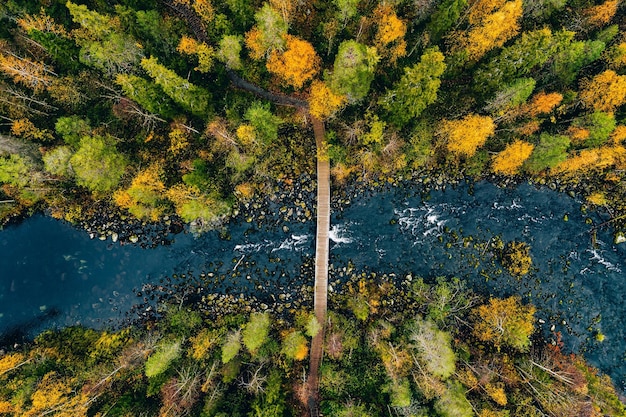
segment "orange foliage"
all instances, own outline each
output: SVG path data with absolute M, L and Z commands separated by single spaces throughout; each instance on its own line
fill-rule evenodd
M 347 100 L 345 96 L 335 94 L 324 82 L 317 80 L 312 82 L 308 101 L 309 103 L 309 110 L 312 115 L 320 119 L 326 119 L 334 114 L 345 104 Z
M 590 132 L 588 129 L 581 127 L 574 126 L 570 126 L 567 131 L 568 136 L 571 138 L 573 143 L 579 143 L 589 138 L 590 134 Z
M 25 357 L 20 353 L 15 353 L 11 354 L 6 354 L 0 358 L 0 376 L 1 376 L 10 371 L 18 367 L 25 362 Z
M 17 23 L 24 31 L 28 32 L 32 30 L 35 30 L 47 33 L 53 33 L 62 36 L 66 36 L 67 33 L 64 27 L 55 23 L 52 17 L 48 16 L 43 8 L 42 8 L 39 15 L 25 15 L 24 17 L 17 19 Z
M 263 44 L 262 34 L 258 27 L 255 26 L 249 31 L 245 35 L 245 43 L 250 52 L 250 56 L 254 59 L 258 60 L 262 58 L 265 53 L 265 48 Z
M 299 345 L 294 355 L 294 359 L 299 361 L 302 360 L 306 359 L 306 358 L 308 354 L 308 347 L 306 343 L 306 342 Z
M 599 170 L 604 169 L 613 165 L 623 162 L 626 157 L 626 149 L 621 146 L 609 146 L 593 149 L 586 149 L 562 162 L 553 169 L 553 172 L 567 176 L 584 171 Z
M 626 76 L 618 74 L 610 69 L 599 74 L 592 79 L 584 81 L 581 86 L 580 98 L 585 105 L 599 111 L 612 112 L 626 101 Z
M 506 299 L 502 299 L 490 298 L 489 303 L 480 306 L 473 310 L 477 318 L 473 331 L 476 337 L 481 341 L 490 342 L 499 350 L 502 345 L 508 345 L 522 351 L 526 350 L 530 342 L 529 338 L 534 329 L 533 325 L 534 319 L 535 307 L 531 305 L 522 305 L 518 297 L 510 297 Z
M 458 46 L 465 51 L 469 60 L 475 61 L 481 58 L 485 53 L 494 48 L 501 47 L 508 40 L 514 36 L 519 32 L 520 26 L 519 21 L 522 15 L 522 0 L 514 0 L 506 3 L 497 11 L 489 15 L 485 16 L 480 25 L 475 26 L 466 33 L 461 34 Z
M 11 77 L 16 83 L 20 83 L 38 92 L 50 85 L 51 79 L 51 72 L 46 68 L 44 64 L 38 62 L 34 62 L 17 56 L 9 52 L 6 55 L 0 52 L 0 71 Z
M 626 66 L 626 41 L 621 43 L 613 46 L 610 51 L 607 55 L 607 60 L 612 68 L 616 69 L 620 69 Z
M 457 155 L 469 157 L 473 156 L 478 148 L 484 144 L 487 138 L 495 133 L 495 125 L 493 121 L 490 117 L 471 114 L 462 119 L 450 121 L 444 120 L 441 126 L 440 133 L 447 141 L 447 150 Z
M 622 125 L 615 127 L 615 129 L 611 135 L 611 139 L 614 144 L 619 144 L 626 140 L 626 126 Z
M 527 105 L 527 111 L 530 116 L 534 117 L 540 114 L 544 114 L 549 113 L 557 106 L 562 102 L 563 96 L 559 93 L 548 93 L 542 92 L 535 95 Z
M 516 174 L 525 160 L 529 158 L 534 148 L 534 145 L 520 140 L 517 140 L 510 144 L 501 152 L 493 158 L 492 168 L 494 172 L 498 174 L 511 175 Z
M 520 135 L 525 136 L 530 136 L 537 132 L 540 128 L 540 124 L 537 120 L 533 120 L 528 122 L 516 129 L 516 130 Z
M 239 184 L 235 187 L 235 192 L 237 196 L 238 197 L 242 200 L 247 201 L 245 200 L 250 200 L 254 195 L 255 191 L 255 187 L 254 184 L 247 182 Z
M 598 27 L 606 24 L 610 22 L 615 15 L 619 4 L 619 0 L 608 0 L 602 4 L 595 6 L 590 7 L 584 10 L 584 14 L 588 25 Z
M 286 35 L 286 44 L 287 48 L 284 52 L 272 51 L 266 65 L 268 71 L 281 77 L 286 84 L 298 89 L 302 87 L 304 83 L 314 77 L 319 70 L 321 61 L 312 45 L 308 42 L 291 35 Z
M 394 63 L 397 59 L 406 55 L 406 43 L 404 39 L 407 30 L 405 22 L 398 18 L 397 15 L 391 6 L 387 4 L 380 4 L 374 11 L 374 19 L 376 20 L 378 28 L 374 41 L 377 49 L 382 58 L 388 58 L 388 63 Z
M 11 125 L 11 133 L 16 136 L 22 137 L 26 139 L 44 141 L 53 139 L 53 135 L 49 131 L 40 129 L 35 126 L 30 120 L 26 119 L 20 119 L 12 121 L 14 122 Z

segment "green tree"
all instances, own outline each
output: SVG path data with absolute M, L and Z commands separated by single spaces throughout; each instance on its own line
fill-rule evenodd
M 554 167 L 567 158 L 567 150 L 570 144 L 570 140 L 567 136 L 559 135 L 551 135 L 547 133 L 541 133 L 539 143 L 535 147 L 530 157 L 524 164 L 524 168 L 533 173 L 537 173 L 545 169 Z
M 21 187 L 28 185 L 30 177 L 30 169 L 26 159 L 17 154 L 11 154 L 7 157 L 0 156 L 0 183 L 5 183 Z
M 552 64 L 552 71 L 557 80 L 564 85 L 569 85 L 574 82 L 580 70 L 585 66 L 598 59 L 602 54 L 605 48 L 605 43 L 600 41 L 589 40 L 587 41 L 576 41 L 572 42 L 566 47 L 561 49 L 554 57 Z
M 174 107 L 174 103 L 165 94 L 161 87 L 154 83 L 138 76 L 127 74 L 118 74 L 115 79 L 115 83 L 119 85 L 126 96 L 131 100 L 137 103 L 147 111 L 153 114 L 157 114 L 165 118 L 171 118 L 175 116 Z
M 437 325 L 431 321 L 418 318 L 408 327 L 409 337 L 418 358 L 422 362 L 429 373 L 443 379 L 447 379 L 455 370 L 455 364 L 456 360 L 454 352 L 451 347 L 451 334 L 438 329 Z
M 124 172 L 127 165 L 126 158 L 116 150 L 114 146 L 110 144 L 108 140 L 99 136 L 84 136 L 80 141 L 78 150 L 70 159 L 71 166 L 76 176 L 76 180 L 77 184 L 84 186 L 95 192 L 106 192 L 111 190 L 116 187 Z
M 365 97 L 370 89 L 370 85 L 374 78 L 374 72 L 378 59 L 375 48 L 364 45 L 353 40 L 341 42 L 336 58 L 334 62 L 333 71 L 330 77 L 330 85 L 334 92 L 341 95 L 345 95 L 350 103 L 354 103 L 359 101 Z
M 253 126 L 258 138 L 263 143 L 268 144 L 277 140 L 278 134 L 278 128 L 281 120 L 273 114 L 270 109 L 269 104 L 264 104 L 260 102 L 255 102 L 245 111 L 244 118 Z
M 575 119 L 572 123 L 572 127 L 586 129 L 588 132 L 588 137 L 584 139 L 580 145 L 587 147 L 597 147 L 603 145 L 609 138 L 616 126 L 614 114 L 597 111 Z
M 468 4 L 467 0 L 443 0 L 432 15 L 426 29 L 429 33 L 433 43 L 435 43 L 439 41 L 443 35 L 450 30 L 459 19 Z
M 243 342 L 250 353 L 254 355 L 258 350 L 268 339 L 269 332 L 271 321 L 268 313 L 252 313 L 247 324 L 244 328 L 242 335 Z
M 193 84 L 180 76 L 173 71 L 158 63 L 158 59 L 155 56 L 150 58 L 145 58 L 141 60 L 141 65 L 144 69 L 154 80 L 157 85 L 175 102 L 183 108 L 193 114 L 200 117 L 206 117 L 209 110 L 210 98 L 210 93 L 204 89 Z
M 502 114 L 507 110 L 511 109 L 525 103 L 532 93 L 537 82 L 532 78 L 521 78 L 505 86 L 496 93 L 495 97 L 490 100 L 484 109 L 496 117 Z
M 69 116 L 63 116 L 58 118 L 55 124 L 55 131 L 62 137 L 66 144 L 71 146 L 74 150 L 79 147 L 80 139 L 85 136 L 89 135 L 92 131 L 89 120 L 81 118 L 80 116 L 74 115 Z
M 67 177 L 71 175 L 71 171 L 69 166 L 69 162 L 72 155 L 71 149 L 67 146 L 59 146 L 45 153 L 43 156 L 44 167 L 46 171 L 56 176 Z
M 217 53 L 217 58 L 222 62 L 230 69 L 237 70 L 242 68 L 241 58 L 240 58 L 242 47 L 242 37 L 237 35 L 226 35 L 219 41 L 219 49 Z
M 472 406 L 465 396 L 465 391 L 462 385 L 457 382 L 449 382 L 443 394 L 435 402 L 435 409 L 440 417 L 471 417 L 475 415 L 473 411 Z
M 385 109 L 391 113 L 392 120 L 401 127 L 414 118 L 418 117 L 427 106 L 435 102 L 441 82 L 440 78 L 445 70 L 444 56 L 436 46 L 426 51 L 421 57 L 419 63 L 411 67 L 405 67 L 403 76 L 385 96 L 379 102 Z
M 222 345 L 221 358 L 223 363 L 226 364 L 236 357 L 241 348 L 241 331 L 237 330 L 238 331 L 231 331 L 226 337 L 223 346 Z
M 157 376 L 167 371 L 172 363 L 180 357 L 181 353 L 181 345 L 180 341 L 175 341 L 171 342 L 164 342 L 159 345 L 156 350 L 147 360 L 145 364 L 145 373 L 147 377 L 152 378 Z

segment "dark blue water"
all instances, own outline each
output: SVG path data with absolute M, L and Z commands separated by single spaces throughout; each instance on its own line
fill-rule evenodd
M 626 281 L 626 246 L 612 245 L 611 230 L 598 230 L 596 242 L 592 244 L 590 218 L 596 225 L 607 219 L 598 213 L 582 214 L 580 202 L 547 189 L 524 185 L 514 189 L 500 189 L 485 182 L 472 187 L 464 186 L 433 192 L 423 199 L 416 189 L 397 189 L 358 196 L 345 210 L 332 214 L 331 257 L 335 270 L 351 262 L 357 269 L 426 277 L 455 276 L 464 278 L 479 292 L 501 296 L 518 294 L 538 307 L 537 317 L 544 321 L 544 333 L 549 336 L 551 328 L 560 333 L 570 348 L 583 352 L 592 363 L 611 375 L 623 390 L 626 371 L 626 338 L 624 334 Z M 297 298 L 302 283 L 312 285 L 312 276 L 301 268 L 314 254 L 314 222 L 279 222 L 279 203 L 270 207 L 265 226 L 243 221 L 233 222 L 228 228 L 229 239 L 220 238 L 216 232 L 202 235 L 179 234 L 171 246 L 146 249 L 89 239 L 88 234 L 40 215 L 0 232 L 0 333 L 15 327 L 33 333 L 47 327 L 80 324 L 97 327 L 118 321 L 137 301 L 135 294 L 146 284 L 158 284 L 161 279 L 173 275 L 212 271 L 230 277 L 219 284 L 226 293 L 253 292 L 261 284 L 268 291 L 292 292 Z M 516 240 L 530 243 L 533 262 L 533 272 L 520 280 L 505 273 L 486 244 L 498 237 L 505 242 Z M 607 338 L 601 343 L 594 338 L 601 331 Z

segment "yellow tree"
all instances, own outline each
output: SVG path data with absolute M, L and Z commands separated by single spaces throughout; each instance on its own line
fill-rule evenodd
M 276 50 L 272 51 L 266 65 L 268 71 L 279 76 L 285 84 L 292 86 L 297 89 L 301 88 L 303 84 L 313 78 L 319 70 L 321 61 L 312 45 L 308 42 L 291 35 L 286 35 L 286 49 L 283 53 Z
M 499 9 L 505 4 L 507 0 L 474 0 L 469 3 L 468 21 L 470 25 L 477 25 L 490 14 Z
M 582 82 L 580 94 L 580 99 L 586 106 L 598 111 L 608 112 L 612 112 L 626 101 L 626 75 L 618 75 L 614 70 L 607 70 L 590 79 Z
M 380 54 L 389 58 L 390 63 L 394 63 L 397 59 L 406 55 L 406 43 L 404 39 L 407 30 L 405 21 L 400 20 L 390 4 L 382 3 L 374 11 L 374 19 L 377 25 L 377 32 L 374 39 L 375 45 Z
M 326 119 L 334 114 L 347 102 L 347 98 L 345 96 L 336 94 L 323 82 L 318 80 L 314 80 L 311 85 L 310 94 L 308 99 L 309 103 L 309 110 L 311 115 L 320 119 Z
M 583 11 L 587 25 L 593 27 L 599 27 L 609 23 L 616 13 L 619 5 L 619 0 L 608 0 L 603 3 L 599 5 L 593 6 L 588 8 Z
M 495 131 L 495 124 L 490 117 L 471 114 L 459 120 L 443 120 L 439 133 L 446 142 L 447 149 L 455 155 L 469 157 L 473 156 L 478 148 L 484 144 L 488 137 L 492 135 Z
M 141 171 L 136 175 L 128 189 L 117 191 L 114 195 L 115 202 L 121 207 L 128 209 L 131 214 L 138 218 L 156 221 L 165 212 L 165 193 L 166 187 L 161 179 L 162 173 L 162 169 L 159 165 L 155 164 Z
M 199 42 L 194 39 L 183 35 L 177 48 L 179 52 L 189 55 L 196 55 L 198 60 L 198 66 L 194 69 L 200 72 L 205 73 L 211 69 L 215 52 L 213 48 L 202 42 Z
M 517 140 L 510 144 L 501 152 L 493 158 L 492 167 L 493 172 L 497 174 L 511 175 L 515 175 L 525 160 L 529 158 L 535 146 L 525 141 Z
M 42 63 L 29 60 L 18 56 L 9 51 L 0 52 L 0 71 L 11 77 L 14 82 L 23 84 L 36 92 L 40 92 L 49 86 L 52 78 L 56 75 Z
M 456 49 L 464 52 L 468 60 L 477 61 L 489 51 L 494 48 L 500 47 L 519 32 L 520 26 L 519 21 L 522 15 L 522 0 L 514 0 L 505 3 L 500 9 L 484 17 L 479 24 L 472 27 L 466 32 L 461 34 Z
M 504 299 L 491 298 L 488 303 L 480 306 L 473 310 L 474 316 L 474 334 L 479 340 L 492 343 L 499 351 L 502 346 L 509 346 L 521 351 L 527 350 L 530 344 L 530 337 L 534 330 L 533 323 L 533 317 L 536 310 L 534 306 L 530 305 L 522 305 L 518 297 L 511 297 Z

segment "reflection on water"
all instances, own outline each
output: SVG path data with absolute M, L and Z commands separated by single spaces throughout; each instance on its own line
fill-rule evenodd
M 624 278 L 625 247 L 613 245 L 610 231 L 598 231 L 596 246 L 592 245 L 587 216 L 597 224 L 604 220 L 599 213 L 582 214 L 578 201 L 549 190 L 523 185 L 513 190 L 500 189 L 486 182 L 473 187 L 463 186 L 430 193 L 427 198 L 420 198 L 419 190 L 395 189 L 358 197 L 340 213 L 333 213 L 331 232 L 331 262 L 337 268 L 352 263 L 357 269 L 418 275 L 428 278 L 453 275 L 465 278 L 480 292 L 501 296 L 517 294 L 538 307 L 537 317 L 542 320 L 544 333 L 550 338 L 550 327 L 562 333 L 567 345 L 584 352 L 592 362 L 624 385 L 626 341 L 624 329 L 626 282 Z M 238 293 L 257 289 L 261 283 L 270 292 L 278 288 L 297 296 L 303 280 L 310 285 L 313 277 L 301 268 L 302 263 L 314 255 L 314 222 L 292 222 L 284 224 L 268 215 L 270 227 L 238 220 L 228 227 L 228 239 L 220 239 L 218 233 L 208 233 L 199 237 L 183 234 L 177 235 L 172 246 L 146 249 L 95 240 L 63 223 L 37 215 L 16 227 L 0 232 L 0 327 L 6 341 L 8 328 L 31 322 L 24 334 L 48 327 L 80 323 L 95 327 L 118 321 L 137 300 L 135 293 L 148 283 L 158 285 L 160 280 L 171 275 L 209 271 L 227 276 L 220 284 L 223 291 Z M 533 271 L 521 281 L 505 273 L 486 244 L 498 237 L 505 243 L 516 239 L 531 245 Z M 36 320 L 46 309 L 53 305 L 59 311 L 42 322 Z M 268 213 L 279 213 L 279 203 L 272 203 Z M 602 344 L 594 339 L 598 331 L 607 337 Z M 331 270 L 331 281 L 340 278 Z

